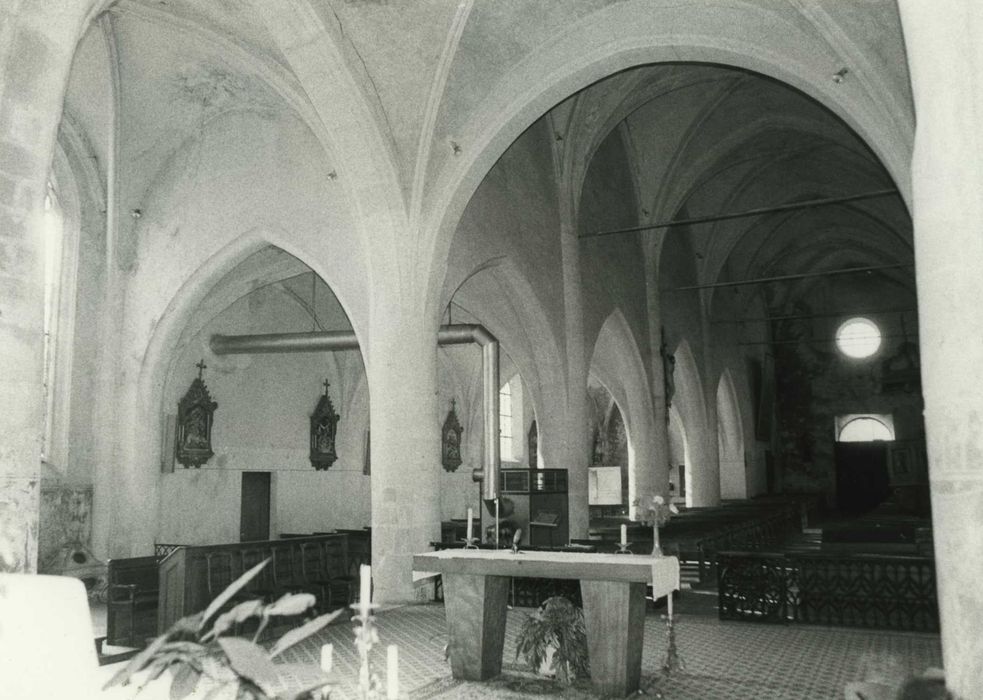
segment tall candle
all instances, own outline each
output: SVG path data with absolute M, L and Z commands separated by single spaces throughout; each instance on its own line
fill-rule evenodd
M 389 645 L 387 649 L 387 700 L 397 700 L 399 696 L 398 669 L 398 649 L 396 645 Z
M 333 644 L 329 643 L 322 646 L 321 651 L 321 662 L 320 660 L 321 669 L 326 673 L 331 673 L 333 666 Z
M 469 507 L 467 510 L 467 533 L 466 538 L 469 544 L 473 537 L 473 509 Z
M 371 566 L 364 564 L 360 566 L 360 603 L 362 614 L 368 614 L 371 595 Z
M 627 545 L 627 528 L 626 524 L 622 524 L 620 532 L 621 536 L 621 545 Z

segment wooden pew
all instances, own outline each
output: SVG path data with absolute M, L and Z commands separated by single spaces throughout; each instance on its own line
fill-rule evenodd
M 180 618 L 205 609 L 211 600 L 216 595 L 252 564 L 269 557 L 271 561 L 244 593 L 258 597 L 274 597 L 286 592 L 308 590 L 313 592 L 319 588 L 306 578 L 330 576 L 332 571 L 305 572 L 303 566 L 303 551 L 331 544 L 344 554 L 339 568 L 349 571 L 349 558 L 370 559 L 371 554 L 362 551 L 371 545 L 367 538 L 350 554 L 349 537 L 346 533 L 331 533 L 262 541 L 179 547 L 159 563 L 159 598 L 157 630 L 164 631 Z M 327 601 L 318 601 L 322 605 Z
M 146 639 L 156 634 L 159 581 L 156 556 L 139 557 L 109 560 L 107 580 L 107 643 L 117 646 L 144 647 Z

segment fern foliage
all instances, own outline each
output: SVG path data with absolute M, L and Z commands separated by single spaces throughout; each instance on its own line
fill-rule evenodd
M 576 678 L 585 678 L 590 676 L 587 640 L 583 611 L 564 597 L 556 596 L 546 600 L 535 613 L 526 616 L 519 633 L 516 652 L 516 660 L 521 656 L 536 670 L 540 669 L 552 649 L 554 669 L 559 680 L 569 684 Z

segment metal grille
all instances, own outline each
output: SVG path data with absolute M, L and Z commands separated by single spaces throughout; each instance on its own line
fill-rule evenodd
M 755 552 L 719 552 L 718 560 L 719 616 L 725 620 L 744 620 L 779 623 L 794 622 L 813 624 L 930 632 L 939 631 L 939 624 L 934 559 L 927 557 L 908 557 L 867 554 L 774 554 Z

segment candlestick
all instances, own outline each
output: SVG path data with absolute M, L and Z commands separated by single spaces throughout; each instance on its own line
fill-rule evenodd
M 331 673 L 333 666 L 333 644 L 329 643 L 322 646 L 321 651 L 321 659 L 320 663 L 322 671 L 326 673 Z
M 466 539 L 469 544 L 473 537 L 473 509 L 469 507 L 467 510 L 467 532 Z
M 397 700 L 399 696 L 398 671 L 398 649 L 396 645 L 389 645 L 387 649 L 387 700 Z
M 370 610 L 371 586 L 371 566 L 364 564 L 360 566 L 360 611 L 362 615 L 367 616 Z
M 620 534 L 621 538 L 620 541 L 622 545 L 627 545 L 627 528 L 626 524 L 622 524 L 620 530 Z

